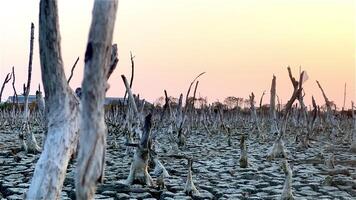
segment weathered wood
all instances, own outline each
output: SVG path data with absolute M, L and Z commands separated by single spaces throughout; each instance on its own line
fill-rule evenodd
M 292 192 L 292 171 L 289 165 L 287 160 L 284 160 L 282 166 L 283 170 L 285 174 L 285 180 L 281 197 L 281 200 L 293 200 L 294 198 Z
M 152 179 L 148 172 L 148 166 L 149 152 L 150 150 L 149 145 L 151 138 L 152 119 L 152 115 L 150 114 L 146 116 L 143 131 L 144 129 L 143 135 L 140 141 L 139 146 L 136 150 L 131 164 L 130 171 L 129 175 L 125 182 L 126 184 L 131 185 L 136 180 L 140 182 L 142 184 L 144 184 L 148 186 L 152 186 L 154 184 Z
M 12 68 L 12 86 L 14 93 L 13 98 L 12 102 L 13 100 L 13 104 L 17 103 L 16 104 L 16 107 L 18 107 L 18 97 L 15 86 L 16 77 L 15 76 L 14 65 Z
M 332 124 L 331 125 L 335 126 L 336 124 L 334 117 L 332 114 L 332 103 L 327 97 L 324 91 L 319 82 L 319 81 L 316 80 L 316 82 L 318 86 L 322 93 L 325 103 L 327 110 L 327 112 L 326 113 L 328 122 Z
M 36 92 L 36 101 L 38 109 L 39 112 L 43 115 L 45 111 L 45 104 L 42 92 L 40 88 L 40 84 L 39 87 L 37 91 Z
M 242 168 L 246 168 L 248 165 L 248 161 L 246 140 L 246 136 L 244 135 L 242 135 L 240 141 L 240 161 L 239 159 L 240 167 Z
M 130 85 L 129 83 L 130 88 L 132 88 L 134 76 L 135 65 L 134 60 L 135 56 L 133 56 L 131 51 L 130 50 L 130 54 L 131 68 L 131 72 Z M 124 98 L 124 102 L 128 93 L 127 89 L 125 92 Z
M 122 78 L 126 88 L 126 90 L 128 94 L 128 98 L 130 105 L 134 112 L 134 115 L 137 117 L 139 117 L 138 109 L 137 108 L 132 92 L 130 87 L 125 76 L 123 75 L 121 75 Z
M 32 68 L 33 50 L 34 30 L 34 25 L 35 24 L 31 23 L 30 45 L 29 63 L 28 66 L 28 75 L 27 84 L 25 88 L 24 99 L 25 99 L 24 106 L 23 121 L 23 125 L 22 130 L 25 137 L 25 141 L 27 146 L 27 151 L 35 153 L 40 152 L 40 148 L 37 143 L 36 139 L 32 132 L 31 132 L 29 127 L 28 120 L 30 113 L 28 105 L 28 97 L 30 92 L 32 73 Z
M 255 99 L 254 101 L 255 96 L 253 92 L 252 92 L 250 96 L 249 95 L 250 110 L 251 120 L 255 129 L 257 130 L 257 133 L 258 137 L 262 136 L 261 131 L 259 125 L 259 121 L 257 116 L 257 112 L 255 106 Z
M 119 60 L 118 57 L 118 51 L 117 44 L 113 44 L 111 47 L 111 55 L 110 60 L 111 60 L 109 65 L 108 66 L 107 76 L 106 77 L 108 81 L 109 78 L 116 68 Z
M 0 91 L 0 102 L 1 104 L 1 99 L 4 88 L 7 83 L 11 80 L 12 74 L 13 73 L 8 73 L 5 78 Z
M 195 186 L 192 178 L 192 165 L 193 161 L 192 159 L 188 159 L 188 173 L 186 182 L 185 187 L 183 192 L 187 194 L 188 195 L 192 195 L 199 194 L 199 192 Z
M 73 92 L 68 86 L 64 71 L 61 53 L 59 25 L 58 18 L 58 6 L 56 0 L 40 0 L 39 28 L 39 36 L 40 58 L 42 78 L 44 87 L 48 125 L 47 139 L 45 142 L 42 153 L 36 165 L 29 189 L 26 195 L 26 199 L 59 199 L 69 160 L 76 147 L 78 136 L 78 131 L 79 103 Z
M 84 78 L 82 83 L 81 116 L 80 132 L 77 173 L 76 180 L 76 199 L 94 199 L 97 182 L 103 182 L 104 174 L 106 143 L 106 125 L 104 119 L 104 107 L 105 95 L 107 84 L 108 72 L 112 73 L 111 63 L 112 41 L 117 9 L 118 5 L 118 1 L 95 1 L 92 13 L 92 18 L 85 56 L 85 63 Z
M 270 133 L 273 134 L 278 133 L 277 121 L 276 112 L 275 104 L 276 96 L 276 76 L 273 75 L 271 86 L 270 95 L 270 111 L 269 115 L 270 125 Z
M 352 130 L 352 137 L 351 146 L 350 148 L 351 152 L 356 153 L 356 116 L 354 110 L 355 107 L 354 104 L 353 100 L 351 104 L 352 108 L 352 118 L 353 122 L 352 125 L 353 123 Z

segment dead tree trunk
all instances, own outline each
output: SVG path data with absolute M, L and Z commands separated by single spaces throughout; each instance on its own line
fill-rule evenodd
M 356 117 L 354 111 L 354 102 L 352 102 L 352 118 L 353 122 L 352 135 L 351 148 L 351 152 L 356 153 Z
M 43 115 L 45 111 L 45 104 L 42 92 L 41 93 L 40 85 L 38 89 L 36 92 L 36 101 L 38 109 L 39 112 Z
M 25 140 L 27 147 L 27 151 L 30 152 L 36 153 L 40 151 L 40 147 L 38 145 L 35 137 L 31 131 L 28 122 L 29 115 L 30 113 L 28 105 L 28 98 L 30 91 L 32 72 L 32 66 L 33 50 L 34 30 L 34 25 L 35 24 L 31 23 L 31 29 L 30 48 L 29 60 L 28 71 L 28 78 L 25 92 L 24 97 L 25 101 L 24 106 L 23 125 L 22 132 L 23 130 L 23 135 L 25 136 Z
M 293 200 L 294 198 L 292 192 L 292 171 L 289 165 L 287 160 L 284 160 L 282 166 L 283 170 L 285 174 L 285 180 L 281 197 L 281 200 Z
M 79 101 L 75 94 L 69 87 L 65 75 L 62 62 L 60 42 L 57 1 L 53 0 L 41 0 L 40 5 L 40 15 L 39 20 L 40 28 L 39 35 L 41 70 L 46 99 L 48 128 L 47 139 L 45 142 L 43 151 L 37 163 L 26 198 L 29 199 L 59 199 L 69 160 L 76 148 L 79 134 Z M 109 72 L 113 65 L 108 63 L 108 53 L 110 56 L 110 47 L 106 43 L 112 39 L 104 40 L 101 38 L 93 38 L 90 34 L 90 42 L 87 46 L 85 62 L 90 66 L 89 72 L 94 73 L 95 69 L 110 66 Z M 81 182 L 81 187 L 79 192 L 90 199 L 90 195 L 86 195 L 93 191 L 93 182 L 99 180 L 102 176 L 103 150 L 98 147 L 97 151 L 89 151 L 92 153 L 99 156 L 92 160 L 87 158 L 86 156 L 93 158 L 91 154 L 85 155 L 81 154 L 83 162 L 81 166 L 88 166 L 88 170 L 83 176 L 91 177 Z M 94 7 L 100 10 L 104 10 L 109 11 L 109 18 L 94 8 L 93 23 L 99 22 L 101 28 L 106 24 L 113 24 L 114 18 L 112 12 L 116 11 L 116 6 L 110 5 L 117 5 L 117 1 L 96 1 Z M 88 111 L 88 104 L 102 109 L 103 101 L 98 100 L 101 98 L 96 96 L 92 98 L 95 102 L 93 105 L 87 102 L 84 106 Z M 102 72 L 91 76 L 86 79 L 97 80 L 98 76 L 105 80 L 107 69 Z M 112 27 L 106 29 L 99 29 L 103 32 L 102 36 L 112 38 Z M 106 84 L 95 85 L 95 87 L 103 88 L 108 88 Z M 99 94 L 105 93 L 105 89 L 101 91 L 95 91 Z M 84 84 L 87 92 L 90 85 Z M 96 141 L 103 143 L 102 137 Z M 84 113 L 82 117 L 87 120 L 88 118 Z M 84 174 L 80 169 L 79 177 Z M 92 123 L 104 123 L 99 120 Z M 95 63 L 97 68 L 90 67 Z M 92 167 L 99 167 L 91 171 Z M 100 45 L 105 42 L 105 46 Z M 103 58 L 101 56 L 104 51 Z
M 324 98 L 327 111 L 326 116 L 327 114 L 327 121 L 330 123 L 334 126 L 335 124 L 335 119 L 334 119 L 332 114 L 332 110 L 331 105 L 332 107 L 332 102 L 330 101 L 329 100 L 326 95 L 323 89 L 318 81 L 316 81 L 318 86 L 320 89 L 322 93 L 323 97 Z
M 11 80 L 12 74 L 13 73 L 8 73 L 6 76 L 0 91 L 0 102 L 1 104 L 1 99 L 4 88 L 7 83 Z
M 163 107 L 163 110 L 160 116 L 160 122 L 161 124 L 163 120 L 166 112 L 167 111 L 169 115 L 169 119 L 168 121 L 172 120 L 171 119 L 171 113 L 170 100 L 167 94 L 167 92 L 168 91 L 164 90 L 165 98 L 165 103 Z
M 61 53 L 57 1 L 53 0 L 40 0 L 39 30 L 39 39 L 40 55 L 42 79 L 44 87 L 47 109 L 48 129 L 47 136 L 41 156 L 37 162 L 28 192 L 25 199 L 59 199 L 61 190 L 65 176 L 67 167 L 70 157 L 76 148 L 79 128 L 78 124 L 79 112 L 79 103 L 73 92 L 68 86 L 64 71 Z
M 186 194 L 191 196 L 192 195 L 200 194 L 199 193 L 199 192 L 195 186 L 192 178 L 192 165 L 193 161 L 190 157 L 188 160 L 188 173 L 186 182 L 184 190 L 184 194 L 185 192 Z
M 270 133 L 273 134 L 277 133 L 278 131 L 277 123 L 276 110 L 275 106 L 276 92 L 276 76 L 273 75 L 272 84 L 271 84 L 270 101 Z
M 285 107 L 285 113 L 283 119 L 281 123 L 281 126 L 278 132 L 279 134 L 270 151 L 267 157 L 268 160 L 272 160 L 276 157 L 281 155 L 286 158 L 288 156 L 287 155 L 284 149 L 284 143 L 282 139 L 283 135 L 285 134 L 288 118 L 288 116 L 292 108 L 293 102 L 297 99 L 301 92 L 303 88 L 302 87 L 303 81 L 304 71 L 300 74 L 299 81 L 299 82 L 293 77 L 291 71 L 290 67 L 287 68 L 289 76 L 292 82 L 294 89 L 293 93 L 291 97 L 287 103 Z
M 261 132 L 259 126 L 257 114 L 255 106 L 255 102 L 254 100 L 255 96 L 253 92 L 252 92 L 250 96 L 249 95 L 250 108 L 251 116 L 251 120 L 255 129 L 256 129 L 258 133 L 258 137 L 260 136 Z
M 18 109 L 18 98 L 15 86 L 15 79 L 16 81 L 15 76 L 15 74 L 14 67 L 12 67 L 12 86 L 14 93 L 13 98 L 14 99 L 12 100 L 14 105 L 16 102 L 16 106 Z
M 79 145 L 78 160 L 76 183 L 76 195 L 77 199 L 93 199 L 95 192 L 97 183 L 103 181 L 104 175 L 105 156 L 106 146 L 106 125 L 104 119 L 104 106 L 105 94 L 107 86 L 107 75 L 110 69 L 110 58 L 112 50 L 112 41 L 118 3 L 117 1 L 95 1 L 92 13 L 92 19 L 85 57 L 85 64 L 84 79 L 82 85 L 82 95 L 81 104 L 82 104 Z
M 130 83 L 129 87 L 132 88 L 133 81 L 134 77 L 134 73 L 135 65 L 134 60 L 135 56 L 132 55 L 132 52 L 130 52 L 131 68 L 131 74 Z M 124 98 L 124 102 L 128 93 L 127 89 L 125 92 Z
M 152 186 L 154 184 L 152 179 L 148 172 L 148 168 L 149 150 L 149 143 L 151 139 L 152 116 L 150 113 L 145 119 L 144 128 L 144 132 L 137 149 L 134 155 L 133 161 L 131 165 L 130 172 L 130 173 L 125 183 L 129 185 L 133 184 L 135 180 L 142 184 L 144 184 L 148 186 Z
M 239 163 L 240 161 L 240 167 L 242 168 L 246 168 L 248 165 L 248 160 L 246 140 L 246 136 L 244 135 L 242 135 L 240 141 L 240 158 Z

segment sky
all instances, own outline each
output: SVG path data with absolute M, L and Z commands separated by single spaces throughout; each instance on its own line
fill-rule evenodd
M 207 97 L 209 102 L 222 101 L 228 96 L 233 96 L 247 98 L 251 92 L 255 92 L 257 103 L 263 91 L 267 91 L 263 103 L 269 103 L 269 94 L 273 73 L 277 78 L 277 94 L 285 104 L 291 96 L 293 88 L 287 73 L 287 66 L 291 66 L 294 76 L 298 75 L 300 65 L 302 70 L 306 70 L 309 77 L 304 87 L 306 93 L 305 100 L 307 104 L 311 104 L 311 95 L 315 97 L 318 104 L 325 104 L 315 80 L 321 83 L 329 99 L 335 102 L 341 109 L 343 102 L 344 84 L 347 83 L 347 92 L 346 107 L 350 107 L 351 100 L 355 100 L 356 83 L 355 58 L 355 16 L 356 2 L 352 0 L 222 0 L 120 0 L 114 33 L 113 42 L 118 44 L 120 61 L 116 70 L 109 80 L 110 88 L 106 96 L 122 97 L 125 91 L 120 75 L 125 74 L 129 79 L 131 70 L 130 59 L 130 50 L 135 56 L 135 77 L 133 85 L 133 92 L 152 102 L 164 95 L 163 90 L 167 89 L 168 95 L 178 97 L 180 93 L 186 93 L 192 79 L 201 72 L 207 72 L 199 80 L 198 96 Z M 17 91 L 22 92 L 22 84 L 26 82 L 29 51 L 30 23 L 35 22 L 35 39 L 31 95 L 41 82 L 38 40 L 38 28 L 39 0 L 24 0 L 22 1 L 2 1 L 0 10 L 0 84 L 15 65 Z M 72 66 L 79 55 L 80 59 L 70 86 L 75 89 L 80 86 L 83 76 L 84 64 L 83 60 L 91 18 L 93 0 L 60 0 L 58 4 L 61 36 L 62 54 L 66 74 L 68 78 Z M 4 91 L 2 100 L 13 94 L 11 85 L 7 85 Z

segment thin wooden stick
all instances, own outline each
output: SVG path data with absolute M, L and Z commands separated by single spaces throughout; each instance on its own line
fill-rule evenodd
M 15 101 L 18 108 L 18 97 L 15 86 L 15 76 L 14 65 L 12 68 L 12 79 L 13 77 L 12 83 L 12 87 L 14 92 L 13 103 L 15 103 Z
M 135 70 L 134 65 L 135 67 L 134 60 L 135 56 L 133 56 L 131 50 L 130 53 L 131 67 L 131 71 L 130 86 L 129 84 L 130 88 L 132 88 L 134 76 L 134 68 Z M 124 102 L 125 100 L 127 95 L 127 91 L 126 89 L 124 97 Z
M 75 62 L 71 69 L 71 73 L 69 78 L 68 79 L 67 83 L 69 84 L 73 76 L 74 70 L 79 60 L 79 57 L 78 57 Z
M 31 30 L 30 47 L 29 61 L 28 68 L 28 75 L 27 84 L 25 92 L 25 106 L 24 110 L 25 110 L 24 115 L 24 119 L 26 122 L 29 114 L 28 107 L 28 96 L 30 92 L 31 81 L 32 73 L 32 65 L 33 53 L 33 49 L 34 31 L 34 25 L 35 24 L 31 23 Z
M 12 74 L 10 73 L 9 72 L 6 76 L 0 91 L 0 101 L 1 103 L 1 99 L 4 88 L 7 83 L 11 80 Z
M 139 117 L 137 107 L 132 93 L 131 88 L 130 88 L 126 78 L 124 75 L 121 75 L 122 78 L 126 88 L 126 90 L 128 94 L 128 98 L 133 110 L 136 117 Z

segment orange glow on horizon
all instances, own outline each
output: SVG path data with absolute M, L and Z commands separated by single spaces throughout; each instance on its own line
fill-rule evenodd
M 346 107 L 350 107 L 350 101 L 355 99 L 356 84 L 355 55 L 355 0 L 300 0 L 296 1 L 276 0 L 265 1 L 259 0 L 227 0 L 223 1 L 201 0 L 190 1 L 186 0 L 161 0 L 147 1 L 131 0 L 129 1 L 120 1 L 113 42 L 118 43 L 120 60 L 118 67 L 108 82 L 111 86 L 107 96 L 124 96 L 124 86 L 119 75 L 124 74 L 130 78 L 130 50 L 135 56 L 135 77 L 133 85 L 133 91 L 149 101 L 154 101 L 163 94 L 164 88 L 172 96 L 178 97 L 181 92 L 185 94 L 191 80 L 201 72 L 207 72 L 199 80 L 198 96 L 208 97 L 209 103 L 218 100 L 223 101 L 226 96 L 233 96 L 247 98 L 251 92 L 255 92 L 257 103 L 263 91 L 267 92 L 263 103 L 269 103 L 269 92 L 273 73 L 277 78 L 277 93 L 285 104 L 292 93 L 292 85 L 287 74 L 287 66 L 291 65 L 294 76 L 299 73 L 299 66 L 308 73 L 309 79 L 305 84 L 305 101 L 308 106 L 311 102 L 311 94 L 316 98 L 317 104 L 322 105 L 324 101 L 315 80 L 321 83 L 329 99 L 335 102 L 341 110 L 343 102 L 344 84 L 347 83 L 347 94 Z M 27 0 L 20 3 L 13 1 L 3 2 L 0 8 L 0 84 L 15 65 L 17 93 L 22 93 L 22 83 L 26 82 L 29 46 L 30 23 L 35 22 L 35 43 L 31 92 L 32 94 L 41 82 L 38 42 L 38 14 L 39 0 Z M 62 43 L 62 55 L 66 73 L 69 77 L 71 67 L 78 55 L 80 59 L 71 83 L 72 88 L 80 87 L 84 66 L 83 59 L 91 17 L 92 1 L 68 1 L 59 1 L 59 15 Z M 5 88 L 2 100 L 13 94 L 11 84 Z

